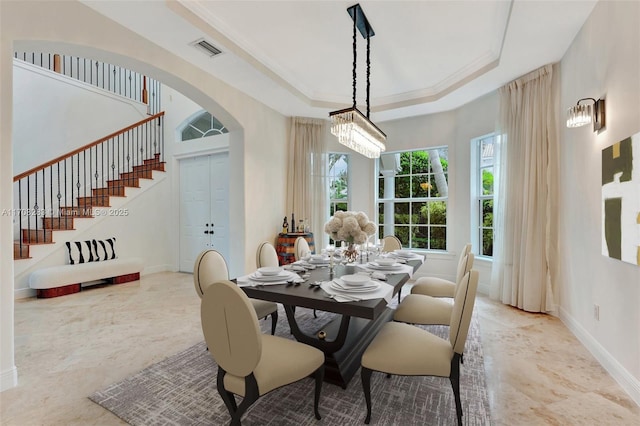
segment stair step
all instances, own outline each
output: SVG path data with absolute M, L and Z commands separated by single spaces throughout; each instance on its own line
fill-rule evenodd
M 82 208 L 93 207 L 110 207 L 109 200 L 110 196 L 104 195 L 106 196 L 82 197 L 77 197 L 78 207 Z
M 15 242 L 14 240 L 13 255 L 14 260 L 24 259 L 28 259 L 30 258 L 29 253 L 29 245 L 25 243 L 20 244 L 20 242 Z
M 139 178 L 151 179 L 152 177 L 152 170 L 139 170 L 137 171 L 136 171 L 121 173 L 120 176 L 121 181 L 122 179 Z
M 111 180 L 107 181 L 108 187 L 132 187 L 136 188 L 139 187 L 139 178 L 134 177 L 132 178 L 125 179 L 121 178 L 117 180 Z
M 93 189 L 92 192 L 94 197 L 107 196 L 125 196 L 125 186 L 109 186 L 111 187 Z
M 74 218 L 69 216 L 63 217 L 51 217 L 43 218 L 43 229 L 60 230 L 71 230 L 75 229 L 74 226 Z
M 152 170 L 160 171 L 164 171 L 164 167 L 165 163 L 156 162 L 154 163 L 145 164 L 141 165 L 133 166 L 133 170 L 134 172 L 139 171 L 154 171 Z
M 60 215 L 64 217 L 85 218 L 90 218 L 94 217 L 92 208 L 90 207 L 83 208 L 79 207 L 68 207 L 64 206 L 60 208 Z
M 48 229 L 37 229 L 39 230 L 31 229 L 22 229 L 22 239 L 23 243 L 36 244 L 53 243 L 53 234 L 52 230 Z

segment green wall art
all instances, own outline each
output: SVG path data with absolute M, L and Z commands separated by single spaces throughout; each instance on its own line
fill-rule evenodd
M 640 265 L 640 132 L 602 150 L 602 255 L 637 265 Z

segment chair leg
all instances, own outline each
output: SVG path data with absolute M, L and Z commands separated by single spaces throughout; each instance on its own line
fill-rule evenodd
M 398 292 L 398 303 L 402 302 L 401 301 L 401 290 L 402 290 L 401 288 Z
M 245 394 L 243 400 L 234 413 L 232 417 L 231 424 L 233 426 L 242 426 L 240 421 L 242 416 L 251 405 L 257 400 L 259 396 L 259 391 L 255 377 L 252 372 L 249 376 L 245 377 Z
M 456 407 L 456 413 L 458 422 L 458 426 L 462 426 L 462 411 L 460 395 L 460 354 L 454 353 L 451 363 L 450 381 L 453 389 Z
M 217 382 L 217 389 L 230 414 L 232 418 L 237 409 L 236 403 L 233 394 L 227 391 L 224 387 L 224 377 L 227 372 L 220 367 L 218 367 Z
M 278 317 L 278 313 L 279 312 L 275 311 L 271 314 L 272 320 L 272 330 L 271 334 L 274 335 L 275 333 L 277 322 Z
M 361 371 L 361 378 L 365 399 L 367 410 L 367 414 L 365 420 L 365 424 L 369 424 L 371 417 L 371 400 L 370 387 L 370 383 L 372 372 L 373 371 L 362 366 Z
M 314 407 L 314 413 L 317 420 L 321 420 L 321 416 L 318 408 L 321 390 L 324 377 L 324 372 L 325 368 L 324 364 L 318 368 L 314 374 L 315 378 L 315 384 Z

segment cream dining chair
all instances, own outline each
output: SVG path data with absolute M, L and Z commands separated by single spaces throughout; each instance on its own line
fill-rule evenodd
M 453 306 L 451 299 L 429 296 L 421 294 L 412 293 L 405 297 L 395 310 L 393 320 L 411 324 L 430 325 L 449 325 Z M 463 258 L 464 262 L 458 272 L 458 277 L 455 287 L 459 286 L 461 281 L 472 268 L 474 257 L 474 253 L 469 253 Z
M 267 267 L 275 267 L 279 266 L 279 262 L 276 250 L 272 244 L 268 242 L 264 242 L 259 245 L 256 254 L 256 268 Z
M 383 237 L 383 246 L 382 251 L 387 253 L 402 249 L 402 245 L 400 240 L 399 239 L 399 238 L 394 235 L 388 235 Z
M 304 237 L 298 237 L 294 243 L 294 257 L 296 261 L 297 261 L 305 257 L 311 253 L 311 251 L 308 243 Z
M 452 386 L 454 395 L 458 426 L 462 425 L 462 409 L 460 395 L 460 363 L 470 325 L 477 290 L 478 272 L 473 270 L 464 276 L 457 289 L 450 318 L 449 339 L 445 340 L 427 331 L 412 325 L 395 322 L 387 323 L 369 345 L 362 356 L 361 376 L 367 411 L 365 423 L 369 424 L 371 417 L 371 396 L 370 387 L 372 371 L 379 371 L 391 375 L 448 377 Z
M 217 250 L 205 250 L 200 253 L 195 262 L 193 277 L 195 289 L 199 297 L 202 298 L 204 291 L 213 283 L 217 281 L 229 279 L 227 264 L 223 256 Z M 250 300 L 258 318 L 264 318 L 271 315 L 272 323 L 272 334 L 275 334 L 278 316 L 277 303 L 254 299 Z
M 417 279 L 411 290 L 411 294 L 421 294 L 436 297 L 446 297 L 453 298 L 455 294 L 456 284 L 468 271 L 472 269 L 474 257 L 471 255 L 471 262 L 468 266 L 464 263 L 469 261 L 466 256 L 471 253 L 471 244 L 469 243 L 463 247 L 459 256 L 455 281 L 452 281 L 436 277 L 421 277 Z
M 316 419 L 321 420 L 318 407 L 324 372 L 324 354 L 320 350 L 305 344 L 281 337 L 261 334 L 251 302 L 244 292 L 230 281 L 218 281 L 211 284 L 204 292 L 201 305 L 201 320 L 204 337 L 210 353 L 218 365 L 217 389 L 231 416 L 231 425 L 240 425 L 242 416 L 251 405 L 260 397 L 275 389 L 306 378 L 312 374 L 315 378 L 314 412 Z M 234 394 L 244 398 L 238 407 Z

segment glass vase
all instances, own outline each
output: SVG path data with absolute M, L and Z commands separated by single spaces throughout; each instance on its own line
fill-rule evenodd
M 346 262 L 350 263 L 354 263 L 357 259 L 359 254 L 357 249 L 356 248 L 355 244 L 351 243 L 350 243 L 347 248 L 344 252 L 343 255 Z

